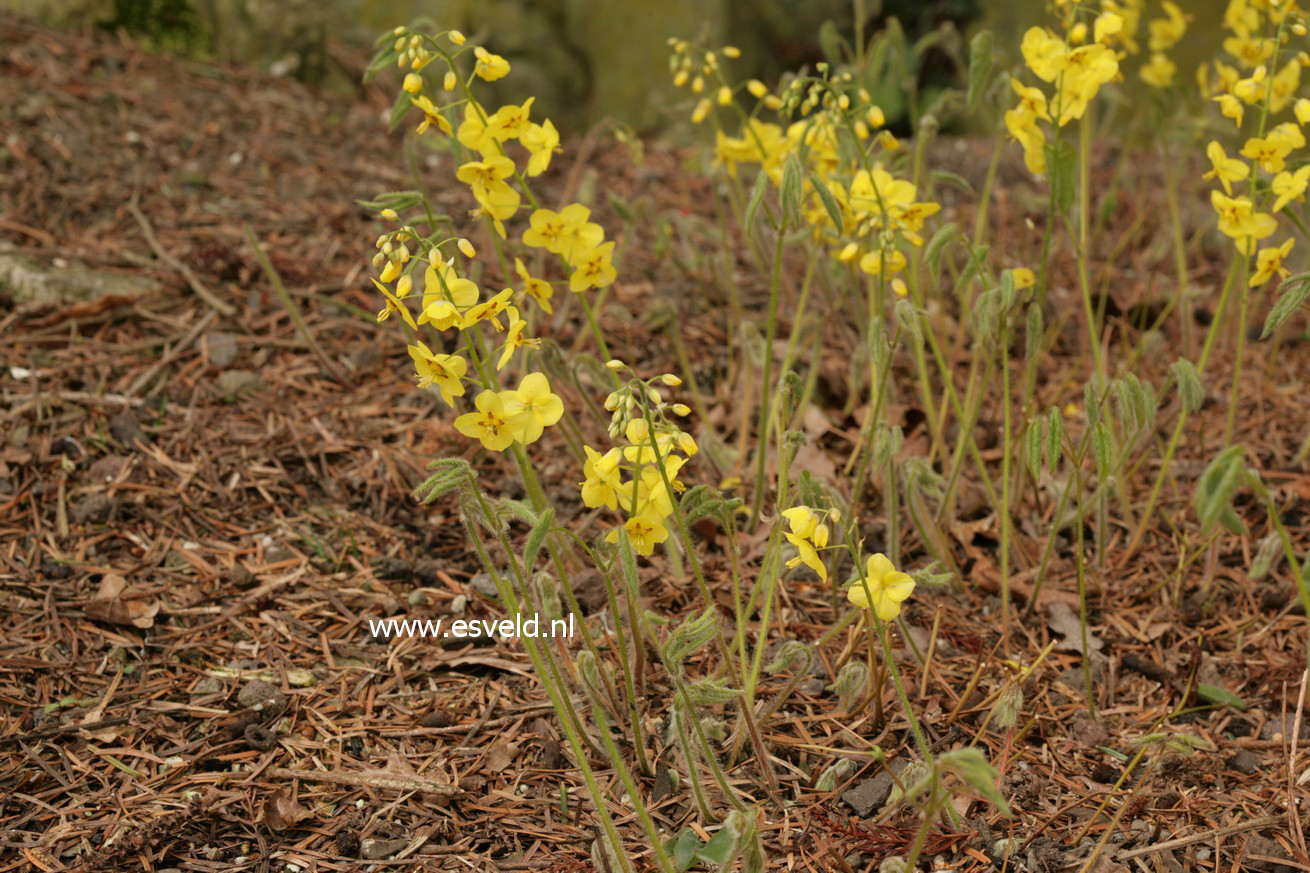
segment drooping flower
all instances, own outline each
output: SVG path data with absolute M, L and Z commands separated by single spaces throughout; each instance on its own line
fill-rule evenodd
M 1204 179 L 1217 179 L 1224 189 L 1225 193 L 1232 195 L 1231 183 L 1243 181 L 1249 174 L 1247 165 L 1238 159 L 1228 157 L 1221 144 L 1216 141 L 1211 141 L 1207 147 L 1206 152 L 1213 168 L 1203 175 Z
M 665 542 L 670 535 L 661 518 L 639 515 L 631 518 L 622 527 L 627 531 L 633 550 L 637 555 L 648 556 L 653 553 L 655 545 Z M 618 543 L 619 531 L 615 528 L 605 537 L 608 543 Z
M 1265 283 L 1276 276 L 1283 279 L 1291 273 L 1284 266 L 1285 259 L 1292 249 L 1294 240 L 1290 238 L 1280 246 L 1260 249 L 1257 255 L 1257 269 L 1249 282 L 1250 287 L 1256 287 Z

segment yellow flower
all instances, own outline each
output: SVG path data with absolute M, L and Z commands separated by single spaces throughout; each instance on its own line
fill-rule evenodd
M 551 301 L 554 289 L 552 284 L 545 280 L 532 277 L 529 273 L 521 258 L 515 257 L 515 264 L 516 273 L 524 284 L 525 293 L 530 297 L 548 314 L 553 314 L 553 308 Z
M 817 574 L 823 582 L 827 580 L 827 570 L 811 542 L 793 533 L 784 533 L 785 538 L 799 551 L 797 557 L 787 560 L 786 567 L 793 568 L 803 563 Z
M 464 396 L 465 388 L 462 379 L 467 369 L 467 362 L 461 356 L 434 353 L 420 340 L 416 345 L 408 345 L 407 349 L 415 365 L 419 388 L 425 388 L 435 384 L 440 390 L 443 400 L 450 406 L 454 406 L 453 397 Z
M 1293 172 L 1283 172 L 1276 175 L 1271 182 L 1271 190 L 1277 196 L 1272 208 L 1273 213 L 1282 209 L 1292 200 L 1304 201 L 1308 182 L 1310 182 L 1310 165 L 1306 165 Z
M 381 323 L 387 319 L 393 311 L 399 313 L 408 326 L 412 329 L 416 327 L 414 320 L 406 306 L 396 296 L 392 295 L 388 288 L 376 279 L 372 279 L 374 285 L 384 296 L 386 303 L 382 310 L 377 314 L 377 322 Z
M 484 391 L 475 398 L 476 411 L 460 415 L 455 419 L 454 426 L 461 433 L 471 438 L 477 438 L 486 449 L 494 451 L 503 451 L 513 443 L 515 426 L 513 413 L 506 409 L 504 401 L 497 392 Z
M 603 288 L 613 283 L 618 275 L 612 264 L 614 242 L 610 241 L 579 252 L 571 262 L 573 269 L 570 279 L 570 290 L 575 293 L 579 293 L 589 288 Z
M 1025 32 L 1021 45 L 1021 50 L 1025 63 L 1034 74 L 1044 81 L 1053 84 L 1064 70 L 1068 59 L 1068 48 L 1062 40 L 1056 37 L 1043 27 L 1033 26 Z
M 510 305 L 507 309 L 510 322 L 502 352 L 497 364 L 498 371 L 504 368 L 518 349 L 525 347 L 534 348 L 540 348 L 540 340 L 525 336 L 527 324 L 520 316 L 517 308 Z
M 1176 71 L 1176 65 L 1163 53 L 1156 52 L 1152 54 L 1150 61 L 1142 66 L 1139 71 L 1139 75 L 1143 82 L 1154 88 L 1163 89 L 1171 87 Z
M 418 324 L 430 323 L 439 330 L 463 326 L 464 312 L 477 303 L 479 292 L 477 286 L 469 279 L 458 276 L 449 264 L 439 261 L 429 265 L 425 272 L 425 287 L 421 302 L 422 309 L 418 318 Z
M 497 332 L 503 331 L 504 327 L 500 323 L 498 316 L 512 306 L 513 288 L 506 288 L 488 300 L 469 309 L 465 315 L 463 326 L 466 328 L 482 321 L 490 321 Z
M 482 161 L 467 162 L 459 168 L 456 175 L 459 180 L 468 184 L 483 210 L 498 221 L 510 218 L 517 210 L 521 201 L 520 194 L 505 182 L 514 172 L 514 162 L 503 156 L 491 156 Z
M 527 176 L 534 177 L 540 175 L 548 168 L 553 155 L 559 148 L 560 139 L 558 131 L 550 120 L 546 119 L 540 124 L 532 124 L 520 135 L 520 143 L 531 153 L 526 168 Z
M 488 129 L 487 123 L 478 107 L 470 101 L 465 106 L 464 120 L 460 125 L 456 137 L 461 144 L 471 150 L 487 155 L 499 154 L 498 144 Z
M 584 505 L 590 508 L 605 506 L 612 510 L 617 509 L 619 491 L 621 484 L 619 469 L 621 455 L 618 449 L 612 449 L 603 456 L 590 447 L 584 445 L 585 459 L 583 468 L 585 479 L 580 485 Z
M 474 71 L 477 76 L 489 82 L 502 78 L 510 72 L 510 65 L 503 57 L 489 52 L 480 46 L 473 50 L 477 60 Z
M 867 274 L 877 276 L 885 274 L 891 275 L 905 268 L 907 261 L 905 254 L 897 248 L 888 253 L 880 252 L 871 252 L 862 256 L 859 263 L 860 269 Z
M 1109 38 L 1121 32 L 1124 26 L 1124 19 L 1119 15 L 1112 12 L 1104 12 L 1095 19 L 1094 26 L 1094 43 L 1108 43 Z
M 1231 194 L 1231 183 L 1241 181 L 1247 178 L 1249 174 L 1247 164 L 1235 158 L 1229 158 L 1220 143 L 1212 140 L 1207 147 L 1206 153 L 1212 165 L 1212 169 L 1203 175 L 1204 179 L 1218 179 L 1227 194 Z
M 915 586 L 913 578 L 904 572 L 897 571 L 891 561 L 881 552 L 868 557 L 866 564 L 866 578 L 862 582 L 858 580 L 847 590 L 848 601 L 860 608 L 872 608 L 880 620 L 887 621 L 895 619 L 901 611 L 901 605 L 911 594 Z
M 1252 202 L 1246 197 L 1229 198 L 1218 191 L 1211 191 L 1212 206 L 1219 215 L 1218 225 L 1220 231 L 1236 241 L 1239 252 L 1250 255 L 1255 247 L 1255 242 L 1271 235 L 1277 228 L 1276 220 L 1269 214 L 1255 212 Z
M 1040 88 L 1025 86 L 1017 79 L 1011 78 L 1012 89 L 1021 101 L 1014 111 L 1020 113 L 1019 117 L 1030 119 L 1050 120 L 1045 93 Z
M 1298 124 L 1304 125 L 1310 122 L 1310 99 L 1299 98 L 1294 105 L 1294 113 Z
M 1154 52 L 1160 52 L 1165 51 L 1174 46 L 1185 34 L 1190 16 L 1185 15 L 1179 7 L 1171 0 L 1164 0 L 1162 7 L 1165 14 L 1165 18 L 1151 20 L 1148 24 L 1149 35 L 1148 44 L 1149 49 Z
M 531 126 L 529 119 L 530 108 L 535 98 L 530 97 L 521 105 L 504 105 L 487 119 L 486 128 L 487 135 L 499 143 L 520 138 Z
M 792 533 L 804 538 L 810 538 L 821 521 L 821 516 L 812 509 L 806 506 L 797 506 L 784 510 L 781 514 L 787 522 Z
M 1213 99 L 1220 104 L 1220 108 L 1221 114 L 1230 119 L 1240 128 L 1243 119 L 1244 109 L 1242 103 L 1235 97 L 1231 94 L 1222 94 L 1217 96 Z
M 574 246 L 585 249 L 597 246 L 603 241 L 604 232 L 600 225 L 588 221 L 591 212 L 586 206 L 574 203 L 557 212 L 547 209 L 537 209 L 530 217 L 530 227 L 523 233 L 523 242 L 528 246 L 542 248 L 570 260 Z
M 1035 275 L 1031 269 L 1024 267 L 1019 267 L 1012 270 L 1012 276 L 1014 283 L 1014 287 L 1018 290 L 1023 290 L 1035 286 Z
M 452 128 L 448 120 L 441 114 L 441 110 L 426 96 L 411 98 L 411 104 L 422 112 L 423 118 L 416 130 L 419 134 L 425 133 L 434 124 L 443 133 L 448 136 L 452 134 Z
M 668 539 L 669 534 L 661 519 L 638 515 L 628 520 L 624 525 L 635 553 L 642 556 L 649 556 L 653 551 L 656 544 L 662 543 Z M 617 543 L 619 538 L 618 529 L 610 531 L 605 540 L 610 543 Z
M 1272 137 L 1252 137 L 1246 141 L 1240 153 L 1244 156 L 1258 163 L 1266 172 L 1273 173 L 1279 172 L 1283 169 L 1286 157 L 1291 151 L 1290 143 Z
M 539 439 L 545 428 L 556 424 L 562 416 L 564 408 L 561 398 L 551 392 L 547 377 L 539 372 L 526 375 L 514 393 L 513 401 L 506 405 L 516 411 L 516 439 L 526 446 Z
M 1249 282 L 1250 287 L 1256 287 L 1265 283 L 1276 276 L 1283 277 L 1290 275 L 1290 271 L 1284 267 L 1284 260 L 1291 250 L 1294 240 L 1290 238 L 1280 246 L 1260 249 L 1257 255 L 1257 270 Z

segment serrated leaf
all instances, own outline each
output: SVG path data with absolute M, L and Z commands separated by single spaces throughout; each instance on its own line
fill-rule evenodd
M 1305 303 L 1310 294 L 1310 273 L 1302 273 L 1290 277 L 1279 285 L 1278 291 L 1280 295 L 1266 319 L 1261 336 L 1262 341 L 1280 327 Z
M 984 29 L 977 33 L 970 42 L 970 55 L 968 73 L 968 84 L 966 98 L 966 104 L 970 113 L 975 110 L 990 78 L 993 64 L 993 38 L 990 30 Z

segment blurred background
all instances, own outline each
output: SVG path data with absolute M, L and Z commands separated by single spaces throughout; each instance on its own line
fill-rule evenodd
M 839 40 L 854 41 L 856 14 L 863 14 L 866 35 L 885 29 L 882 61 L 870 70 L 868 86 L 894 126 L 905 117 L 907 92 L 917 91 L 919 112 L 932 106 L 934 94 L 961 80 L 969 37 L 983 26 L 994 30 L 997 50 L 1015 60 L 1022 30 L 1048 20 L 1042 0 L 621 0 L 0 0 L 0 4 L 58 26 L 124 32 L 146 46 L 225 63 L 251 64 L 325 88 L 352 89 L 357 83 L 358 57 L 370 53 L 374 38 L 397 24 L 425 20 L 435 26 L 457 28 L 511 60 L 517 74 L 497 84 L 505 101 L 537 94 L 539 108 L 568 132 L 579 133 L 602 119 L 614 119 L 644 134 L 659 132 L 687 115 L 667 73 L 667 38 L 674 35 L 711 46 L 732 43 L 743 49 L 734 74 L 772 82 L 782 73 L 833 55 Z M 1224 0 L 1191 0 L 1183 4 L 1192 18 L 1188 36 L 1175 52 L 1181 76 L 1190 77 L 1219 40 Z M 1160 0 L 1146 0 L 1144 19 L 1161 15 Z

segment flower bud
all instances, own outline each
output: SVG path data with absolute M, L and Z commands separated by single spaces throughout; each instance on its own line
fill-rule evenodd
M 679 403 L 671 406 L 670 410 L 676 415 L 684 417 L 690 415 L 692 410 L 685 404 Z
M 746 87 L 749 93 L 758 100 L 764 97 L 768 94 L 768 88 L 764 83 L 757 79 L 753 79 L 746 82 Z
M 717 96 L 717 101 L 720 106 L 729 106 L 732 102 L 732 92 L 730 88 L 726 86 L 722 86 L 718 89 Z
M 467 37 L 458 30 L 451 29 L 447 35 L 449 40 L 454 44 L 458 46 L 464 45 Z
M 618 371 L 623 369 L 626 365 L 619 359 L 615 358 L 608 361 L 605 366 L 612 371 Z
M 664 374 L 660 379 L 661 382 L 667 386 L 672 387 L 680 387 L 683 381 L 677 376 L 673 374 Z
M 388 221 L 395 221 L 399 220 L 398 214 L 394 209 L 386 208 L 379 213 L 381 218 Z
M 411 94 L 417 94 L 422 90 L 423 82 L 422 76 L 417 73 L 411 72 L 406 75 L 403 81 L 403 90 Z
M 467 239 L 461 238 L 457 240 L 457 247 L 461 253 L 465 255 L 468 258 L 472 258 L 476 257 L 476 251 L 472 244 Z
M 724 56 L 733 59 L 741 58 L 741 50 L 737 47 L 732 45 L 723 47 L 722 52 Z

